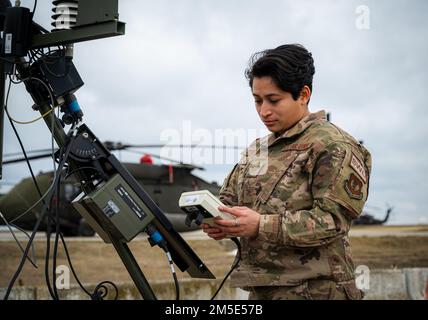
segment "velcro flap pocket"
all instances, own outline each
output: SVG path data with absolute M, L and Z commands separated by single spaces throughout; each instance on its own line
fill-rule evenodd
M 267 171 L 264 175 L 260 175 L 259 180 L 261 185 L 263 186 L 258 196 L 259 201 L 264 204 L 268 201 L 272 193 L 281 179 L 283 178 L 287 171 L 300 154 L 311 147 L 311 144 L 308 143 L 304 144 L 292 144 L 284 148 L 281 153 L 278 157 L 271 157 L 267 167 Z

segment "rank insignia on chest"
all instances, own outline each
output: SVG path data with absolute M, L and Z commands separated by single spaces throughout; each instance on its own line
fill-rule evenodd
M 354 199 L 361 200 L 363 197 L 363 191 L 362 193 L 363 183 L 358 176 L 353 173 L 351 173 L 349 177 L 344 183 L 344 187 L 349 196 Z

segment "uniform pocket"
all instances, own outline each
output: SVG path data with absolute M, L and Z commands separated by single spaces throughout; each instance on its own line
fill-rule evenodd
M 359 300 L 363 298 L 363 293 L 353 283 L 345 284 L 339 284 L 333 280 L 319 279 L 306 280 L 307 288 L 308 295 L 311 300 Z
M 269 164 L 270 171 L 269 171 L 263 176 L 258 179 L 263 187 L 258 195 L 257 200 L 264 204 L 268 201 L 272 193 L 281 179 L 282 179 L 289 168 L 296 159 L 299 153 L 294 153 L 283 158 L 279 161 L 275 161 L 275 163 Z
M 319 279 L 314 279 L 306 281 L 308 295 L 311 300 L 325 300 L 340 299 L 337 294 L 336 282 L 331 280 Z
M 341 285 L 343 288 L 349 300 L 360 300 L 364 298 L 364 294 L 362 290 L 358 289 L 355 284 L 356 283 L 351 283 L 347 284 Z

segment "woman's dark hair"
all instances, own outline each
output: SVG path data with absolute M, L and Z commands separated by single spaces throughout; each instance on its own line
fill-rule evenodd
M 312 90 L 312 80 L 315 72 L 314 61 L 310 52 L 304 47 L 298 44 L 285 44 L 274 49 L 270 49 L 255 53 L 250 59 L 249 66 L 245 71 L 245 75 L 249 82 L 251 89 L 254 77 L 262 77 L 267 76 L 271 77 L 277 86 L 284 91 L 291 93 L 294 100 L 298 99 L 304 86 L 307 85 Z

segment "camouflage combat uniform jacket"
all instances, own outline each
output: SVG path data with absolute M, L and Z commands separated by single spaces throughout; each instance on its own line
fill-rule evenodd
M 273 134 L 257 140 L 244 152 L 242 158 L 225 180 L 219 196 L 223 203 L 230 206 L 246 206 L 261 214 L 258 237 L 254 238 L 241 238 L 242 252 L 242 259 L 237 269 L 232 273 L 231 286 L 236 287 L 270 286 L 292 286 L 299 285 L 310 279 L 321 279 L 332 280 L 347 287 L 347 292 L 357 298 L 360 292 L 355 286 L 354 267 L 347 235 L 353 219 L 359 216 L 367 198 L 371 163 L 370 153 L 352 137 L 326 120 L 324 110 L 309 115 L 278 137 Z

